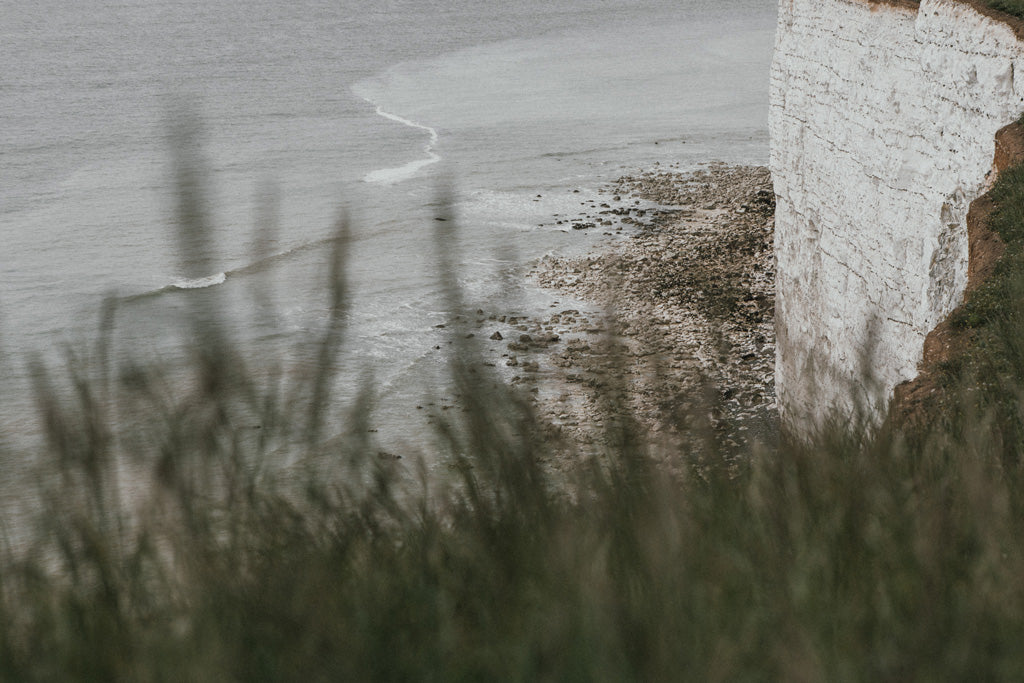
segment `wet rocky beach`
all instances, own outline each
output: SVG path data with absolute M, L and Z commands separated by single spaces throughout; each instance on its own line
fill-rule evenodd
M 497 362 L 512 372 L 511 382 L 526 386 L 555 434 L 583 450 L 602 444 L 608 417 L 633 416 L 656 443 L 698 446 L 712 439 L 727 451 L 754 440 L 769 441 L 775 438 L 774 357 L 774 196 L 767 168 L 714 164 L 694 173 L 659 169 L 623 176 L 601 192 L 608 199 L 587 204 L 579 216 L 558 218 L 570 229 L 624 236 L 606 241 L 580 258 L 545 257 L 536 263 L 529 275 L 536 284 L 582 304 L 555 307 L 544 317 L 493 315 L 477 321 Z
M 626 174 L 600 191 L 604 200 L 585 201 L 578 216 L 555 216 L 552 225 L 602 238 L 587 255 L 571 258 L 546 256 L 533 264 L 527 276 L 535 284 L 558 295 L 548 315 L 479 310 L 451 321 L 453 335 L 470 339 L 482 356 L 478 360 L 529 396 L 548 431 L 555 452 L 595 453 L 607 439 L 609 420 L 633 419 L 666 459 L 705 453 L 749 453 L 752 442 L 772 442 L 777 436 L 774 384 L 774 195 L 768 168 L 713 164 L 691 174 L 669 168 Z M 418 405 L 433 421 L 445 411 L 459 407 L 462 398 L 453 395 Z M 550 465 L 556 469 L 570 469 L 580 460 L 553 456 Z

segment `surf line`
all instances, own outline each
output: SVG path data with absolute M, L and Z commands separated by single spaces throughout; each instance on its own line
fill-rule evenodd
M 427 131 L 430 137 L 424 149 L 427 158 L 414 160 L 399 167 L 380 169 L 368 173 L 362 178 L 366 182 L 391 184 L 403 181 L 413 176 L 423 168 L 442 159 L 433 150 L 438 141 L 438 134 L 434 128 L 414 122 L 394 114 L 385 111 L 377 104 L 376 114 L 407 126 Z
M 222 284 L 228 279 L 260 272 L 277 262 L 328 246 L 337 238 L 327 237 L 299 244 L 283 251 L 267 255 L 239 267 L 207 276 L 194 278 L 180 278 L 159 288 L 118 297 L 119 300 L 128 303 L 168 293 L 186 290 L 204 289 Z
M 148 299 L 168 293 L 209 288 L 219 285 L 225 282 L 228 276 L 233 271 L 225 271 L 208 276 L 191 279 L 183 278 L 158 288 L 132 294 L 127 294 L 116 297 L 125 304 Z
M 226 271 L 209 276 L 191 279 L 183 279 L 176 281 L 167 287 L 179 289 L 201 289 L 221 284 L 226 281 L 227 275 Z

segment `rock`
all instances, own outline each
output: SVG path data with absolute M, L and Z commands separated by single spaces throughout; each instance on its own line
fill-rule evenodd
M 624 176 L 608 188 L 607 196 L 626 197 L 631 207 L 617 206 L 608 213 L 648 221 L 629 239 L 616 242 L 603 253 L 575 259 L 544 257 L 531 274 L 541 286 L 555 288 L 599 304 L 614 296 L 622 320 L 615 333 L 628 343 L 628 349 L 609 354 L 605 338 L 593 336 L 595 349 L 586 344 L 586 336 L 601 334 L 603 325 L 567 308 L 545 320 L 514 320 L 530 340 L 509 343 L 509 350 L 535 354 L 560 338 L 556 332 L 583 336 L 565 341 L 558 351 L 548 351 L 549 362 L 567 372 L 559 379 L 572 387 L 573 407 L 568 413 L 580 418 L 570 437 L 582 444 L 600 442 L 601 415 L 593 394 L 618 376 L 637 391 L 628 398 L 636 418 L 653 430 L 658 423 L 658 408 L 667 395 L 685 411 L 686 397 L 702 396 L 709 376 L 718 387 L 731 387 L 731 395 L 711 417 L 711 427 L 725 435 L 736 435 L 724 423 L 749 414 L 761 419 L 775 409 L 771 378 L 774 350 L 772 332 L 774 303 L 771 212 L 762 208 L 771 197 L 771 180 L 764 169 L 709 165 L 706 170 L 688 175 L 668 170 Z M 658 391 L 643 388 L 651 370 L 658 373 Z M 540 371 L 540 362 L 514 362 L 528 373 Z M 715 203 L 724 211 L 708 214 L 694 209 Z M 547 399 L 540 398 L 540 411 L 556 417 L 564 411 L 551 413 Z M 755 200 L 759 191 L 765 191 L 763 204 Z M 585 224 L 590 220 L 579 218 L 566 223 Z M 750 208 L 744 215 L 737 211 L 744 203 Z M 615 365 L 628 357 L 626 366 Z M 641 200 L 653 203 L 640 208 Z
M 490 337 L 491 340 L 502 340 L 503 336 L 501 335 L 500 331 L 495 331 Z

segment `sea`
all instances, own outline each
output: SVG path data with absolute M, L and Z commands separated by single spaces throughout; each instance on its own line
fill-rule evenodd
M 533 286 L 524 274 L 538 257 L 595 250 L 607 236 L 596 230 L 572 230 L 557 221 L 604 197 L 598 192 L 621 175 L 665 167 L 693 169 L 712 161 L 764 165 L 768 156 L 768 76 L 776 13 L 772 0 L 247 0 L 0 0 L 0 440 L 9 445 L 38 432 L 29 367 L 38 359 L 60 372 L 69 349 L 87 357 L 106 310 L 115 310 L 112 346 L 122 358 L 173 359 L 194 340 L 185 321 L 198 297 L 216 297 L 219 326 L 251 363 L 313 368 L 312 341 L 320 338 L 332 314 L 327 265 L 339 223 L 349 226 L 345 257 L 349 296 L 334 396 L 343 403 L 371 385 L 382 432 L 418 440 L 416 404 L 448 400 L 442 352 L 454 317 L 438 264 L 449 262 L 467 308 L 485 318 L 505 312 L 539 313 L 578 304 Z M 207 228 L 201 250 L 182 248 L 178 182 L 183 163 L 198 181 L 197 221 Z

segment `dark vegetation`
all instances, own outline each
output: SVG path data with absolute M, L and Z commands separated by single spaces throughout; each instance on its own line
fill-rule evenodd
M 992 8 L 1020 18 L 1024 18 L 1024 0 L 983 0 L 983 2 Z
M 570 480 L 552 476 L 542 462 L 556 455 L 524 396 L 477 372 L 471 340 L 454 330 L 450 367 L 468 410 L 441 424 L 425 453 L 450 465 L 450 479 L 419 473 L 380 456 L 368 440 L 366 400 L 341 408 L 331 399 L 329 369 L 345 334 L 344 231 L 338 231 L 329 284 L 333 316 L 317 343 L 320 373 L 297 379 L 242 361 L 206 306 L 194 309 L 193 383 L 172 385 L 160 366 L 109 355 L 117 311 L 109 305 L 98 342 L 62 370 L 36 367 L 38 406 L 48 440 L 41 456 L 57 474 L 43 479 L 40 523 L 31 541 L 10 542 L 0 564 L 0 679 L 20 680 L 1019 680 L 1024 674 L 1024 471 L 1021 467 L 1020 390 L 1024 367 L 1020 255 L 1022 170 L 1006 173 L 999 188 L 1010 252 L 998 278 L 965 313 L 964 322 L 986 332 L 971 363 L 1007 397 L 998 410 L 970 398 L 913 442 L 891 425 L 870 436 L 838 428 L 813 443 L 755 447 L 727 468 L 717 462 L 712 444 L 699 460 L 681 451 L 672 475 L 654 464 L 657 447 L 620 409 L 623 388 L 608 389 L 607 448 Z M 181 218 L 185 248 L 204 245 L 200 185 L 187 154 L 180 165 Z M 452 279 L 444 248 L 439 249 L 439 276 Z M 972 396 L 968 381 L 949 390 Z M 458 292 L 450 285 L 450 306 L 459 307 Z
M 1009 460 L 1015 460 L 1024 440 L 1021 409 L 1024 404 L 1021 379 L 1024 375 L 1024 278 L 1020 277 L 1024 270 L 1024 165 L 1018 165 L 1002 172 L 990 195 L 996 206 L 988 221 L 988 227 L 1001 238 L 1007 248 L 990 275 L 971 295 L 968 300 L 951 318 L 952 325 L 969 336 L 970 342 L 965 351 L 944 365 L 942 379 L 946 387 L 954 387 L 958 398 L 947 406 L 947 412 L 953 414 L 952 423 L 962 423 L 971 414 L 988 414 L 999 425 L 998 436 Z

